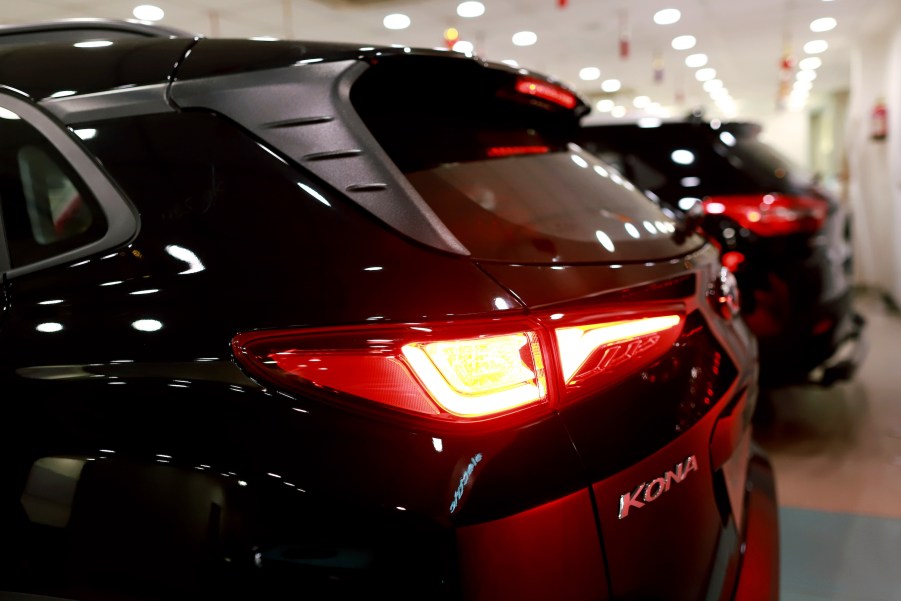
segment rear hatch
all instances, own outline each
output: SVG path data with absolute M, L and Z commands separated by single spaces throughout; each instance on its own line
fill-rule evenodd
M 566 88 L 526 72 L 453 59 L 439 66 L 434 58 L 398 57 L 379 61 L 356 81 L 350 97 L 366 125 L 413 187 L 484 271 L 516 297 L 553 340 L 547 370 L 551 402 L 580 458 L 609 575 L 609 593 L 616 598 L 714 599 L 728 596 L 740 555 L 741 507 L 749 444 L 748 423 L 755 396 L 754 343 L 735 314 L 732 279 L 721 274 L 716 250 L 697 235 L 679 236 L 677 222 L 615 169 L 574 144 L 584 104 Z M 533 551 L 505 526 L 508 521 L 529 519 L 521 515 L 460 529 L 463 564 L 490 566 L 492 578 L 467 584 L 474 598 L 490 598 L 491 582 L 521 583 L 521 595 L 530 597 L 538 585 L 533 574 L 521 575 L 521 562 L 536 563 L 535 572 L 555 571 L 577 582 L 586 558 L 571 562 L 547 561 L 551 547 Z M 472 540 L 517 548 L 519 568 L 502 560 L 484 544 L 466 545 Z

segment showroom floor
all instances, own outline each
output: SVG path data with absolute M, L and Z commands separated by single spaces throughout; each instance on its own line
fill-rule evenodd
M 758 442 L 768 451 L 775 467 L 780 505 L 782 601 L 901 601 L 901 316 L 872 292 L 860 292 L 855 303 L 867 322 L 869 350 L 864 362 L 853 380 L 830 387 L 794 387 L 772 392 L 772 418 L 755 426 Z

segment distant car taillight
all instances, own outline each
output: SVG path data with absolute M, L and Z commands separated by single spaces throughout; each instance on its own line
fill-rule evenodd
M 236 359 L 255 376 L 286 391 L 338 394 L 347 400 L 364 399 L 403 412 L 450 421 L 479 420 L 526 409 L 546 407 L 596 391 L 652 363 L 666 352 L 677 338 L 684 320 L 680 312 L 637 317 L 634 313 L 603 319 L 594 314 L 555 314 L 533 319 L 521 318 L 452 323 L 264 331 L 241 333 L 231 341 Z
M 797 233 L 812 233 L 818 231 L 826 220 L 828 209 L 828 203 L 821 199 L 778 194 L 756 195 L 716 196 L 704 199 L 703 203 L 706 214 L 721 214 L 732 219 L 745 228 L 760 236 L 776 236 Z
M 516 79 L 515 90 L 519 93 L 543 99 L 554 103 L 567 109 L 573 109 L 577 104 L 577 99 L 575 95 L 561 86 L 533 77 L 523 76 Z

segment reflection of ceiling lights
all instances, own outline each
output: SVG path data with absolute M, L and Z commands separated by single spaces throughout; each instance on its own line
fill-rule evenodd
M 802 70 L 797 72 L 796 77 L 797 81 L 811 81 L 816 79 L 817 75 L 816 71 L 812 70 Z
M 704 91 L 710 92 L 723 87 L 723 82 L 718 79 L 711 79 L 704 82 L 703 87 Z
M 673 49 L 680 50 L 685 50 L 693 48 L 696 44 L 696 37 L 689 35 L 683 35 L 673 38 L 671 44 Z
M 453 50 L 461 53 L 470 54 L 474 51 L 474 47 L 472 43 L 467 41 L 460 40 L 456 42 L 453 46 Z
M 383 25 L 388 29 L 399 30 L 408 28 L 411 24 L 411 19 L 405 14 L 396 13 L 387 15 L 383 20 Z
M 485 6 L 481 2 L 475 1 L 465 1 L 458 5 L 457 9 L 457 13 L 460 17 L 469 18 L 480 17 L 485 11 Z
M 670 8 L 661 10 L 656 13 L 653 18 L 655 23 L 662 25 L 666 25 L 673 24 L 679 21 L 681 17 L 681 12 L 677 9 Z

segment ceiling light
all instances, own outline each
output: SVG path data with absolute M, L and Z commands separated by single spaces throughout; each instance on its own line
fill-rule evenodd
M 133 15 L 136 19 L 144 21 L 160 21 L 164 16 L 164 11 L 159 7 L 152 5 L 139 5 L 133 9 Z
M 723 87 L 723 82 L 718 79 L 711 79 L 706 81 L 705 81 L 703 85 L 703 89 L 708 92 L 712 92 L 714 90 L 719 89 Z
M 656 13 L 653 18 L 655 23 L 662 25 L 666 25 L 673 24 L 679 21 L 681 17 L 681 12 L 677 9 L 670 8 L 661 10 Z
M 474 46 L 471 42 L 460 40 L 455 43 L 452 48 L 454 51 L 467 54 L 471 54 L 474 50 Z
M 460 17 L 469 18 L 479 17 L 485 13 L 485 7 L 481 2 L 475 1 L 466 1 L 459 4 L 457 8 L 457 13 Z
M 386 15 L 383 20 L 383 24 L 387 29 L 398 30 L 408 28 L 411 24 L 411 20 L 407 15 L 399 13 Z
M 587 81 L 597 80 L 600 77 L 601 73 L 600 69 L 593 67 L 585 67 L 580 70 L 579 75 L 580 79 Z
M 691 35 L 683 35 L 673 38 L 671 44 L 673 49 L 680 50 L 685 50 L 693 48 L 696 44 L 696 38 Z
M 537 41 L 537 36 L 534 32 L 528 31 L 521 31 L 516 33 L 512 37 L 512 41 L 514 45 L 521 46 L 529 46 L 534 45 Z
M 707 67 L 709 68 L 703 68 L 696 71 L 695 76 L 698 81 L 707 81 L 716 78 L 716 73 L 715 69 Z
M 813 85 L 811 81 L 798 80 L 793 83 L 793 90 L 805 90 L 809 91 Z
M 597 110 L 601 112 L 610 112 L 615 106 L 615 102 L 611 99 L 601 99 L 596 105 Z
M 824 32 L 829 31 L 835 28 L 837 24 L 836 19 L 829 17 L 825 17 L 814 20 L 810 24 L 810 30 L 814 32 Z
M 802 70 L 797 72 L 796 77 L 797 81 L 811 81 L 816 79 L 817 75 L 816 71 L 812 70 Z
M 616 118 L 621 118 L 625 116 L 627 112 L 624 106 L 619 105 L 614 107 L 611 111 L 611 115 Z
M 818 68 L 823 64 L 820 58 L 813 56 L 801 60 L 798 65 L 800 69 L 805 70 L 814 70 Z
M 614 79 L 606 79 L 601 84 L 601 89 L 605 92 L 612 93 L 620 90 L 622 86 L 620 80 Z
M 639 128 L 653 128 L 660 127 L 662 123 L 661 119 L 656 117 L 644 117 L 638 120 L 637 124 Z
M 707 54 L 699 53 L 697 54 L 691 54 L 685 58 L 685 65 L 691 68 L 695 68 L 702 67 L 707 64 L 708 60 Z
M 650 98 L 647 96 L 638 96 L 633 99 L 633 106 L 640 109 L 647 108 L 650 103 Z
M 504 64 L 514 68 L 519 67 L 519 63 L 516 61 L 512 59 L 505 59 L 501 61 Z
M 804 52 L 808 54 L 818 54 L 824 52 L 828 47 L 828 43 L 824 40 L 813 40 L 805 44 L 803 48 Z

